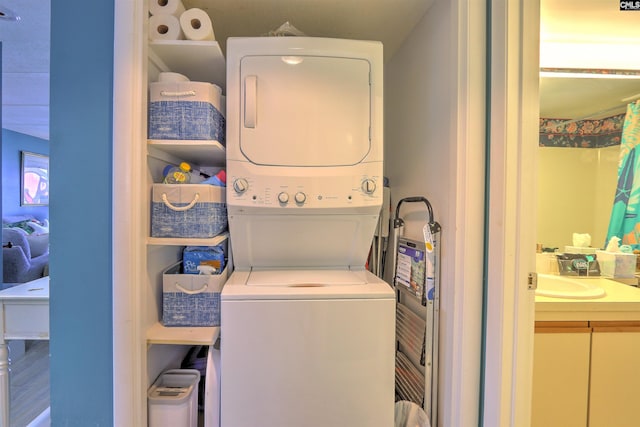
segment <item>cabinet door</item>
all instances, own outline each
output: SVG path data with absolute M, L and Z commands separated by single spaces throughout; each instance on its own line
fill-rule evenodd
M 553 322 L 542 322 L 548 325 L 540 325 L 536 322 L 536 332 L 534 338 L 534 358 L 532 392 L 532 427 L 583 427 L 587 426 L 589 375 L 590 331 L 586 322 L 564 322 L 560 324 Z
M 640 389 L 640 371 L 637 367 L 640 360 L 640 326 L 624 325 L 613 326 L 610 322 L 608 326 L 594 326 L 593 330 L 591 356 L 591 376 L 589 418 L 589 427 L 613 427 L 640 426 L 640 406 L 638 402 L 638 393 Z

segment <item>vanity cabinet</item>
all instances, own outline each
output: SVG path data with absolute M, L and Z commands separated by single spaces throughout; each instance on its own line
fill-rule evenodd
M 640 405 L 638 401 L 638 394 L 640 390 L 640 370 L 637 365 L 640 361 L 640 322 L 592 322 L 590 394 L 589 405 L 589 427 L 634 427 L 640 425 Z
M 638 426 L 640 422 L 640 406 L 637 402 L 637 394 L 640 389 L 640 371 L 636 367 L 640 359 L 640 321 L 545 321 L 536 323 L 534 341 L 534 355 L 531 427 L 569 426 L 610 427 Z
M 534 361 L 532 387 L 532 418 L 531 427 L 585 427 L 587 423 L 589 392 L 589 382 L 591 330 L 587 321 L 576 321 L 574 322 L 536 322 L 534 341 Z

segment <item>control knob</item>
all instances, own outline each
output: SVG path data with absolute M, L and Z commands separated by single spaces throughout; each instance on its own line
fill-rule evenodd
M 365 179 L 362 183 L 362 189 L 364 193 L 369 194 L 369 195 L 374 193 L 376 189 L 376 184 L 374 180 L 370 179 Z
M 248 190 L 249 185 L 248 182 L 245 178 L 237 178 L 239 179 L 235 179 L 233 183 L 233 187 L 236 193 L 241 194 Z
M 299 204 L 303 204 L 306 200 L 306 194 L 302 192 L 297 192 L 294 197 L 295 201 Z
M 278 194 L 278 201 L 283 204 L 284 204 L 288 203 L 289 199 L 289 197 L 288 193 L 284 192 L 282 192 Z

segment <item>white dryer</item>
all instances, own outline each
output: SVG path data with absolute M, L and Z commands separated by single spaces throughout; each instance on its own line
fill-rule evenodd
M 230 38 L 227 43 L 227 200 L 234 269 L 221 294 L 221 425 L 225 427 L 351 426 L 388 427 L 394 423 L 395 294 L 390 286 L 364 269 L 382 203 L 382 45 L 376 42 L 298 37 L 265 37 L 261 38 Z

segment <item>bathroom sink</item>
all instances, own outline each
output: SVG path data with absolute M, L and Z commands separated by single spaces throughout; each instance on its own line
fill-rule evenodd
M 589 279 L 577 279 L 570 277 L 557 276 L 553 275 L 539 274 L 538 277 L 537 288 L 535 292 L 537 296 L 542 296 L 558 298 L 585 299 L 591 299 L 604 297 L 607 293 L 602 288 L 590 282 Z

